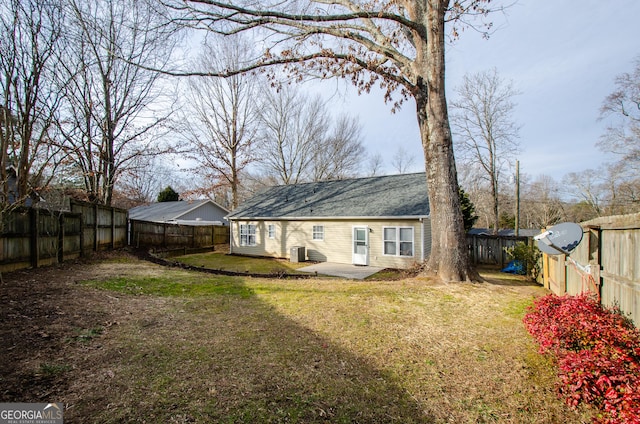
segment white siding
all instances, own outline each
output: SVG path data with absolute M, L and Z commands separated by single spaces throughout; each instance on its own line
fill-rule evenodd
M 231 226 L 232 236 L 232 252 L 239 254 L 285 258 L 289 258 L 290 249 L 295 246 L 305 246 L 307 260 L 321 262 L 352 263 L 352 235 L 354 226 L 367 226 L 369 230 L 369 265 L 389 268 L 407 268 L 421 261 L 424 252 L 424 259 L 428 257 L 431 245 L 430 238 L 430 220 L 425 218 L 423 223 L 417 219 L 385 221 L 381 220 L 369 221 L 336 220 L 316 221 L 233 221 Z M 383 254 L 383 228 L 388 226 L 401 227 L 412 227 L 414 231 L 414 257 L 387 256 Z M 256 246 L 239 246 L 239 223 L 256 225 Z M 313 225 L 324 225 L 324 241 L 312 240 Z M 276 224 L 276 235 L 274 239 L 268 239 L 268 224 Z M 421 240 L 424 234 L 426 240 Z

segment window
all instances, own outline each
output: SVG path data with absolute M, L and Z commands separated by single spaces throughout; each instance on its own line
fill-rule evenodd
M 256 226 L 253 224 L 240 224 L 240 246 L 256 246 Z
M 268 238 L 271 239 L 275 239 L 276 233 L 276 229 L 275 224 L 269 224 L 268 227 Z
M 313 228 L 312 239 L 315 240 L 320 240 L 320 241 L 324 240 L 324 226 L 322 225 L 314 225 Z
M 383 251 L 384 255 L 410 257 L 414 256 L 414 239 L 413 241 L 414 229 L 411 227 L 383 227 Z
M 396 247 L 397 238 L 396 234 L 397 230 L 396 228 L 383 228 L 383 233 L 384 255 L 396 255 L 397 250 Z

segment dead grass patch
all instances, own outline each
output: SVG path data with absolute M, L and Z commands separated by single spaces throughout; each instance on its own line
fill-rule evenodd
M 438 285 L 420 278 L 371 282 L 319 279 L 298 281 L 221 277 L 165 268 L 133 260 L 111 263 L 83 264 L 46 272 L 39 270 L 5 276 L 0 313 L 2 325 L 2 362 L 16 365 L 2 370 L 0 401 L 65 401 L 68 422 L 260 422 L 431 423 L 464 422 L 528 423 L 581 422 L 589 416 L 569 411 L 555 395 L 553 364 L 539 354 L 520 322 L 526 305 L 545 290 L 519 281 L 494 283 Z M 34 325 L 49 338 L 34 335 Z M 30 309 L 44 295 L 45 301 Z

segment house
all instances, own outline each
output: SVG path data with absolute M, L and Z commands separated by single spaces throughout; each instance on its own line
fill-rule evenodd
M 20 204 L 23 206 L 31 207 L 43 200 L 38 191 L 33 188 L 30 181 L 27 181 L 27 193 L 20 193 L 18 185 L 18 170 L 12 165 L 5 168 L 5 180 L 1 182 L 5 185 L 6 192 L 1 196 L 10 204 Z
M 155 203 L 148 205 L 135 207 L 129 210 L 129 219 L 133 220 L 162 223 L 172 223 L 186 225 L 224 225 L 224 218 L 229 211 L 211 200 L 196 200 L 192 201 L 184 201 L 162 202 Z
M 322 261 L 394 268 L 407 268 L 418 262 L 422 262 L 428 257 L 431 247 L 431 234 L 430 213 L 425 173 L 406 174 L 319 182 L 271 187 L 246 202 L 226 217 L 230 222 L 230 248 L 232 253 L 248 255 L 287 258 L 296 261 L 302 247 L 305 253 L 301 260 Z

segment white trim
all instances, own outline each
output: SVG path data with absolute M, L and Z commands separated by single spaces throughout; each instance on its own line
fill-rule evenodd
M 369 237 L 370 239 L 369 232 L 370 230 L 368 226 L 364 225 L 353 225 L 351 232 L 352 237 L 351 244 L 352 260 L 352 264 L 359 265 L 369 266 L 370 262 L 370 244 Z M 361 261 L 356 261 L 357 254 L 355 252 L 355 235 L 356 229 L 365 229 L 365 246 L 364 263 L 361 263 Z
M 325 225 L 321 224 L 323 225 L 313 225 L 311 235 L 312 235 L 311 240 L 314 241 L 325 241 Z M 321 228 L 321 232 L 322 238 L 316 238 L 316 228 Z M 317 232 L 320 233 L 320 231 Z
M 410 226 L 394 226 L 390 225 L 384 226 L 383 224 L 382 229 L 382 255 L 387 257 L 410 258 L 414 258 L 415 256 L 416 243 L 415 242 L 415 228 Z M 400 255 L 401 247 L 401 243 L 408 243 L 408 241 L 402 241 L 400 238 L 402 229 L 411 229 L 411 235 L 412 255 Z M 391 228 L 396 229 L 395 240 L 395 254 L 389 254 L 385 252 L 385 230 Z M 392 242 L 392 239 L 387 241 Z
M 239 236 L 239 242 L 241 247 L 253 247 L 257 246 L 257 225 L 254 223 L 248 223 L 244 224 L 239 224 L 238 232 Z M 246 227 L 246 244 L 242 244 L 242 235 L 243 237 L 242 228 L 243 226 Z M 251 236 L 253 236 L 253 245 L 250 241 Z M 253 234 L 250 232 L 252 226 L 253 228 Z

